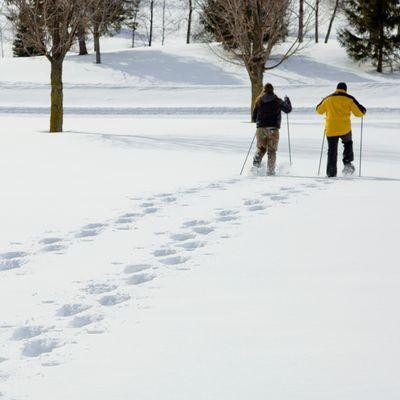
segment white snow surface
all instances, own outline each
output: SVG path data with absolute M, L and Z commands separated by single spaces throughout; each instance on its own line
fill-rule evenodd
M 351 63 L 335 41 L 327 45 L 313 45 L 266 75 L 280 97 L 288 93 L 296 110 L 290 115 L 293 166 L 289 165 L 286 119 L 284 115 L 278 159 L 278 176 L 272 177 L 252 173 L 249 160 L 243 176 L 238 175 L 256 127 L 248 122 L 249 85 L 244 70 L 221 61 L 204 45 L 107 50 L 101 66 L 93 65 L 93 55 L 81 58 L 70 55 L 65 64 L 65 133 L 48 134 L 48 62 L 42 58 L 0 60 L 0 166 L 2 187 L 0 201 L 0 397 L 8 400 L 85 399 L 193 400 L 302 399 L 394 400 L 400 397 L 398 374 L 400 359 L 398 304 L 400 300 L 397 243 L 400 220 L 398 206 L 400 192 L 399 75 L 380 75 Z M 348 81 L 349 91 L 369 110 L 364 122 L 362 177 L 325 179 L 325 156 L 320 178 L 317 174 L 324 119 L 314 114 L 315 105 L 335 88 L 337 81 Z M 360 119 L 353 122 L 357 169 L 360 145 Z

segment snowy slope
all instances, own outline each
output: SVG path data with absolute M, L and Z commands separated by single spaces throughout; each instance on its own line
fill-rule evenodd
M 122 114 L 160 112 L 160 108 L 180 108 L 180 112 L 191 113 L 195 107 L 208 113 L 213 106 L 232 113 L 247 113 L 249 101 L 249 81 L 244 69 L 225 62 L 211 52 L 208 45 L 198 44 L 190 46 L 174 45 L 161 47 L 129 49 L 104 53 L 102 65 L 95 65 L 93 55 L 85 57 L 69 56 L 64 66 L 65 102 L 67 112 L 75 114 Z M 337 81 L 346 81 L 362 103 L 368 101 L 370 109 L 398 108 L 397 93 L 399 84 L 398 75 L 381 75 L 371 72 L 360 70 L 358 66 L 348 61 L 343 49 L 339 48 L 336 42 L 310 46 L 278 68 L 267 73 L 265 79 L 274 83 L 282 94 L 286 93 L 294 99 L 297 108 L 307 108 L 310 112 L 318 101 L 334 88 Z M 48 95 L 49 63 L 42 57 L 19 60 L 11 59 L 0 60 L 0 86 L 2 93 L 0 100 L 0 113 L 48 113 Z
M 69 56 L 65 64 L 66 106 L 65 133 L 48 135 L 48 64 L 44 59 L 0 60 L 0 170 L 3 178 L 0 206 L 0 394 L 6 399 L 164 399 L 340 399 L 398 399 L 400 392 L 397 375 L 400 348 L 396 337 L 400 324 L 397 311 L 399 279 L 396 245 L 399 218 L 397 208 L 400 186 L 400 154 L 398 94 L 398 76 L 381 76 L 350 63 L 336 43 L 310 47 L 265 78 L 275 84 L 279 95 L 290 94 L 297 111 L 290 116 L 294 164 L 289 168 L 286 125 L 282 126 L 277 178 L 238 174 L 255 129 L 248 121 L 248 82 L 244 71 L 222 62 L 203 45 L 156 47 L 152 49 L 112 50 L 104 55 L 104 66 L 94 66 L 92 56 L 81 58 Z M 351 91 L 370 111 L 365 119 L 363 177 L 330 180 L 316 177 L 324 121 L 313 113 L 313 106 L 341 80 L 347 80 Z M 358 154 L 360 139 L 360 120 L 354 121 L 355 146 Z

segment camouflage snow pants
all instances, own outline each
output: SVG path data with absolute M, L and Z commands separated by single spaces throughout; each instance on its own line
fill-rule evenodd
M 266 152 L 268 155 L 268 161 L 267 166 L 268 174 L 275 174 L 276 158 L 276 153 L 278 148 L 279 138 L 279 128 L 257 128 L 256 134 L 257 140 L 257 148 L 253 163 L 255 166 L 259 166 Z

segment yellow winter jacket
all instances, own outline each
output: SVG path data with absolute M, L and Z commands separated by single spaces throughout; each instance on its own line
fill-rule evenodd
M 366 110 L 355 98 L 351 96 L 343 89 L 337 89 L 334 93 L 325 98 L 316 108 L 317 113 L 321 114 L 326 114 L 326 126 L 325 128 L 327 136 L 339 136 L 347 134 L 351 132 L 351 112 L 357 117 L 365 116 Z

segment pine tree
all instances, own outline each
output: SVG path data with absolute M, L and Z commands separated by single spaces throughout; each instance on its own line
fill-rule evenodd
M 27 28 L 24 25 L 20 23 L 18 26 L 13 43 L 13 53 L 14 57 L 29 57 L 34 56 L 43 55 L 43 53 L 39 51 L 34 47 L 30 46 L 28 47 L 24 46 L 24 34 L 25 36 L 27 32 Z
M 344 12 L 349 24 L 349 28 L 340 29 L 338 38 L 340 43 L 345 48 L 350 57 L 356 61 L 365 62 L 371 60 L 376 67 L 378 72 L 382 73 L 385 66 L 389 66 L 392 70 L 395 62 L 399 61 L 400 51 L 400 35 L 397 28 L 400 24 L 400 5 L 399 0 L 347 0 L 344 4 Z

